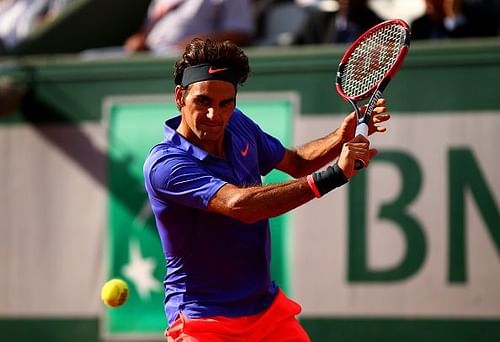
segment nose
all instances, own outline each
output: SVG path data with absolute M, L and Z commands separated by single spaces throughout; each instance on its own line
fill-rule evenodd
M 215 111 L 213 107 L 209 107 L 206 116 L 209 120 L 214 120 L 215 116 Z

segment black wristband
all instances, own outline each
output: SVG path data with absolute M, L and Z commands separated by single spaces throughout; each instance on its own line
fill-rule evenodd
M 345 176 L 342 170 L 337 163 L 332 164 L 334 165 L 328 167 L 323 171 L 317 172 L 311 175 L 319 195 L 321 196 L 342 185 L 348 182 L 348 180 Z

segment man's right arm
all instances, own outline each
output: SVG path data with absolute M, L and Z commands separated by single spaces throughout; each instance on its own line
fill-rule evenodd
M 361 159 L 367 163 L 375 154 L 377 150 L 370 150 L 368 140 L 362 136 L 358 136 L 351 141 L 343 145 L 338 164 L 324 171 L 301 177 L 297 179 L 282 183 L 249 187 L 239 187 L 227 183 L 218 190 L 208 203 L 208 210 L 214 212 L 231 217 L 246 223 L 251 223 L 283 214 L 300 206 L 316 197 L 321 196 L 343 184 L 357 172 L 354 168 L 354 160 Z
M 208 210 L 214 212 L 227 216 L 246 223 L 252 223 L 264 219 L 280 215 L 296 208 L 316 197 L 308 184 L 306 177 L 303 177 L 298 179 L 283 183 L 241 188 L 231 184 L 226 184 L 219 189 L 217 193 L 213 196 L 208 205 Z

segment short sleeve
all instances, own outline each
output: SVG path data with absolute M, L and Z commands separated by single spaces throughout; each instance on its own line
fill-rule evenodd
M 188 155 L 184 155 L 180 153 L 174 154 L 170 153 L 156 161 L 151 167 L 149 171 L 146 175 L 146 186 L 151 188 L 148 189 L 161 199 L 175 202 L 184 206 L 199 209 L 206 209 L 210 200 L 214 195 L 226 182 L 212 175 L 202 167 L 202 161 L 196 159 Z

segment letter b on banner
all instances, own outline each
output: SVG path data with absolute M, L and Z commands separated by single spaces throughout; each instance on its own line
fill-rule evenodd
M 392 202 L 387 202 L 382 205 L 378 214 L 379 218 L 391 222 L 401 230 L 406 242 L 406 251 L 400 263 L 390 269 L 380 270 L 369 269 L 367 252 L 368 248 L 366 219 L 368 201 L 369 197 L 367 193 L 367 171 L 360 172 L 351 182 L 349 188 L 349 222 L 348 281 L 353 282 L 377 282 L 398 281 L 409 277 L 418 271 L 423 264 L 426 254 L 426 242 L 424 232 L 417 218 L 408 212 L 408 207 L 415 199 L 420 191 L 422 183 L 422 173 L 417 161 L 407 154 L 395 151 L 383 151 L 371 163 L 389 163 L 398 168 L 401 175 L 402 187 L 398 196 Z

